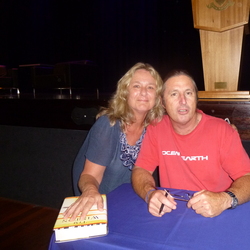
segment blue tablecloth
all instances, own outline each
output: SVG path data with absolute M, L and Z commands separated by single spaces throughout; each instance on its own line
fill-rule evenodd
M 250 250 L 250 202 L 239 206 L 233 210 L 226 210 L 220 215 L 214 218 L 206 218 L 196 214 L 193 210 L 186 207 L 187 202 L 179 201 L 176 210 L 160 218 L 152 216 L 148 211 L 146 203 L 135 194 L 130 184 L 124 184 L 107 195 L 108 207 L 108 218 L 109 232 L 107 236 L 96 238 L 60 243 L 55 243 L 54 234 L 52 235 L 49 250 L 90 249 L 147 249 L 154 250 L 161 249 L 178 250 L 182 249 L 203 250 Z M 181 194 L 187 191 L 180 190 L 169 190 L 173 193 L 177 193 Z

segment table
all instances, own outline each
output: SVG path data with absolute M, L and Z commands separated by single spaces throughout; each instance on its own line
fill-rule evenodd
M 184 249 L 201 250 L 236 250 L 234 249 L 246 250 L 250 250 L 250 203 L 238 206 L 235 210 L 225 210 L 221 215 L 213 218 L 206 218 L 196 214 L 193 210 L 186 207 L 186 202 L 178 201 L 177 209 L 166 215 L 160 218 L 152 216 L 148 211 L 146 203 L 135 194 L 130 184 L 124 184 L 119 187 L 107 195 L 108 203 L 108 212 L 109 234 L 103 237 L 60 243 L 55 243 L 54 234 L 52 235 L 49 250 L 87 249 L 145 249 L 155 250 L 159 249 L 178 250 Z M 174 190 L 170 189 L 171 192 L 181 194 L 186 191 L 180 190 Z

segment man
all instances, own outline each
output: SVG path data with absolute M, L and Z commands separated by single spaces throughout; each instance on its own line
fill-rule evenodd
M 235 208 L 238 204 L 242 204 L 250 200 L 250 163 L 249 158 L 242 145 L 237 131 L 224 121 L 224 120 L 207 115 L 197 109 L 198 93 L 196 85 L 193 79 L 186 72 L 180 71 L 175 71 L 167 77 L 164 83 L 162 98 L 167 114 L 156 126 L 150 125 L 147 130 L 141 149 L 132 174 L 132 182 L 135 192 L 148 203 L 149 211 L 152 215 L 160 217 L 166 213 L 171 211 L 177 208 L 177 204 L 171 195 L 165 196 L 165 191 L 155 189 L 155 184 L 152 174 L 156 167 L 159 166 L 160 183 L 162 187 L 197 191 L 187 203 L 188 208 L 194 209 L 196 213 L 208 217 L 213 217 L 218 215 L 228 208 Z M 164 205 L 162 212 L 159 208 Z

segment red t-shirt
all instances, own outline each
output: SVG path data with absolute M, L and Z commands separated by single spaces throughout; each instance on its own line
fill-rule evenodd
M 224 191 L 231 186 L 232 181 L 250 172 L 250 160 L 242 145 L 238 132 L 234 129 L 222 119 L 209 116 L 198 110 L 202 115 L 202 119 L 196 128 L 189 135 L 179 135 L 174 131 L 168 116 L 164 116 L 163 120 L 156 125 L 149 125 L 144 139 L 142 145 L 141 150 L 135 165 L 150 171 L 154 171 L 157 166 L 159 166 L 160 183 L 162 187 L 199 191 L 203 189 L 215 192 Z

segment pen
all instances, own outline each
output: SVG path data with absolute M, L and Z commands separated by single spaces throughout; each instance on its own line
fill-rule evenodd
M 159 213 L 160 215 L 164 207 L 164 204 L 162 202 L 160 209 L 159 208 Z M 168 195 L 168 191 L 165 189 L 163 190 L 167 193 L 165 193 L 165 197 L 169 196 Z

